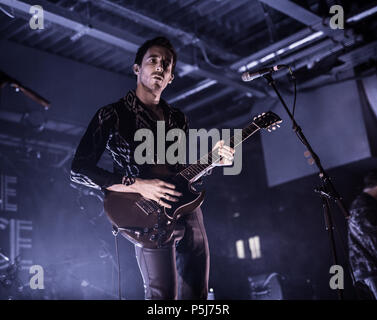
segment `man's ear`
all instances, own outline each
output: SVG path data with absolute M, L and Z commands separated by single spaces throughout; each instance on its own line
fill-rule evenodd
M 169 84 L 171 84 L 174 78 L 174 73 L 173 75 L 172 73 L 171 78 L 169 82 Z
M 133 67 L 134 74 L 137 75 L 139 74 L 140 68 L 138 64 L 134 64 Z

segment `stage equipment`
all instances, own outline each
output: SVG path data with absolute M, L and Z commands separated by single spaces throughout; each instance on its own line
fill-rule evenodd
M 50 102 L 44 98 L 39 95 L 39 94 L 24 86 L 18 81 L 0 70 L 0 88 L 2 88 L 7 84 L 14 88 L 17 92 L 20 91 L 27 96 L 36 102 L 41 105 L 47 110 L 50 106 Z
M 345 206 L 341 197 L 333 185 L 329 176 L 325 171 L 318 156 L 314 151 L 303 133 L 302 129 L 297 123 L 294 117 L 296 98 L 296 79 L 291 68 L 288 66 L 291 78 L 294 82 L 295 94 L 293 109 L 293 113 L 291 113 L 287 105 L 278 90 L 272 77 L 271 71 L 262 76 L 267 80 L 267 82 L 274 90 L 285 110 L 291 120 L 293 125 L 292 128 L 297 137 L 305 146 L 318 169 L 318 174 L 322 186 L 314 188 L 314 191 L 319 194 L 322 202 L 323 211 L 326 228 L 328 232 L 330 243 L 330 248 L 334 265 L 339 265 L 338 260 L 334 236 L 334 227 L 332 217 L 330 210 L 330 199 L 336 203 L 346 219 L 349 219 L 349 213 Z M 343 300 L 343 291 L 338 288 L 337 290 L 339 299 Z M 350 264 L 349 267 L 349 271 L 354 283 L 355 283 Z M 348 261 L 347 256 L 346 257 L 346 261 Z M 343 247 L 346 248 L 345 244 Z

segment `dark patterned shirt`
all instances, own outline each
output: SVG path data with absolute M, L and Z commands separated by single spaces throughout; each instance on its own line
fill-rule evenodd
M 353 269 L 356 280 L 357 282 L 371 276 L 377 276 L 377 200 L 368 194 L 366 193 L 361 193 L 352 203 L 350 211 L 350 218 L 348 224 L 348 233 L 349 255 L 351 265 Z
M 105 188 L 115 184 L 121 184 L 124 176 L 126 186 L 134 183 L 136 177 L 140 176 L 145 168 L 144 165 L 137 164 L 134 158 L 134 150 L 140 142 L 134 142 L 134 135 L 137 130 L 143 128 L 151 130 L 156 138 L 157 134 L 157 121 L 151 112 L 143 104 L 137 97 L 134 90 L 130 90 L 126 95 L 117 102 L 107 105 L 101 108 L 96 112 L 78 146 L 72 164 L 70 177 L 72 181 L 90 187 L 105 191 Z M 166 132 L 173 128 L 178 128 L 187 133 L 188 129 L 187 117 L 178 109 L 170 106 L 161 98 L 159 105 L 163 111 L 165 122 L 165 128 Z M 105 149 L 110 152 L 113 162 L 113 172 L 103 169 L 97 165 Z M 181 165 L 177 163 L 177 171 Z M 168 148 L 168 142 L 165 147 Z

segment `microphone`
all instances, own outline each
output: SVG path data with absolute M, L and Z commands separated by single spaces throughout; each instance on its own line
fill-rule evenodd
M 269 74 L 275 72 L 279 70 L 287 67 L 287 65 L 274 65 L 276 66 L 261 69 L 257 71 L 253 72 L 251 72 L 247 71 L 242 74 L 242 80 L 245 82 L 251 81 L 261 77 L 267 74 Z

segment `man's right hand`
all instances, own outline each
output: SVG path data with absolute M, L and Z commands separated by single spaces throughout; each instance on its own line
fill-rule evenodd
M 178 197 L 183 195 L 180 192 L 176 191 L 174 185 L 158 179 L 146 179 L 136 178 L 134 183 L 128 186 L 120 184 L 113 185 L 107 188 L 107 189 L 111 191 L 124 192 L 133 192 L 141 194 L 145 198 L 150 199 L 156 201 L 160 205 L 167 208 L 171 208 L 171 205 L 163 201 L 166 200 L 173 202 L 178 202 Z
M 176 188 L 173 184 L 157 179 L 144 179 L 136 178 L 135 183 L 131 185 L 134 189 L 134 190 L 140 194 L 145 198 L 153 200 L 157 202 L 158 204 L 167 208 L 171 208 L 172 207 L 167 203 L 163 201 L 166 200 L 173 202 L 177 202 L 180 200 L 176 197 L 182 196 L 182 194 L 174 189 Z

